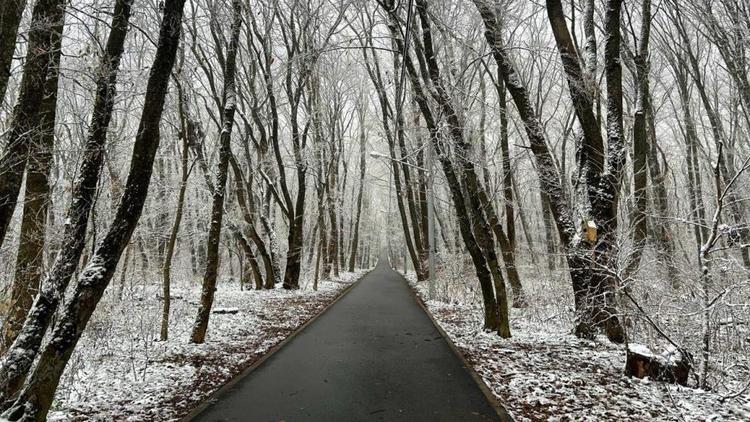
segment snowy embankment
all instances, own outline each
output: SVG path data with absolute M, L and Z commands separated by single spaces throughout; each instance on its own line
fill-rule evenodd
M 212 313 L 206 343 L 199 345 L 189 344 L 190 330 L 197 311 L 201 285 L 173 289 L 170 337 L 166 342 L 158 341 L 162 305 L 156 289 L 136 290 L 121 300 L 110 294 L 102 300 L 69 364 L 56 395 L 49 421 L 115 421 L 119 420 L 164 421 L 180 419 L 224 384 L 260 358 L 271 348 L 285 339 L 295 330 L 320 312 L 362 275 L 361 271 L 354 273 L 343 273 L 337 280 L 321 282 L 316 292 L 309 286 L 300 290 L 290 291 L 281 289 L 256 291 L 250 290 L 241 291 L 236 283 L 220 284 L 217 291 Z
M 414 274 L 408 274 L 407 278 L 436 320 L 502 404 L 515 420 L 586 421 L 622 420 L 635 421 L 750 421 L 750 392 L 733 398 L 726 398 L 719 394 L 681 386 L 626 377 L 623 373 L 625 362 L 624 346 L 613 345 L 604 338 L 593 341 L 581 340 L 570 334 L 569 316 L 563 315 L 540 316 L 541 312 L 532 305 L 525 309 L 513 309 L 511 317 L 512 338 L 504 339 L 482 329 L 482 306 L 475 301 L 451 300 L 447 301 L 425 300 L 429 296 L 427 283 L 416 284 Z

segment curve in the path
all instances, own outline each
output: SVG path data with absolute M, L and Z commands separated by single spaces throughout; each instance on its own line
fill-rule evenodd
M 484 421 L 501 419 L 462 363 L 416 301 L 404 279 L 385 263 L 381 263 L 340 300 L 271 357 L 223 393 L 193 421 L 431 421 Z

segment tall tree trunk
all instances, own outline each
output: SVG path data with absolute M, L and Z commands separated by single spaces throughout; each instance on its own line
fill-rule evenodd
M 313 266 L 313 260 L 317 251 L 317 243 L 315 239 L 319 238 L 318 237 L 318 233 L 319 225 L 317 218 L 316 218 L 315 222 L 309 236 L 308 250 L 307 254 L 306 263 L 307 266 Z
M 621 35 L 620 30 L 621 0 L 609 0 L 606 7 L 604 31 L 606 35 L 605 54 L 605 68 L 607 99 L 607 154 L 605 167 L 603 138 L 595 115 L 592 97 L 586 89 L 579 61 L 568 30 L 560 0 L 547 0 L 547 11 L 568 82 L 569 90 L 578 119 L 584 134 L 584 149 L 586 166 L 586 179 L 593 220 L 597 226 L 597 238 L 592 249 L 593 260 L 589 278 L 579 295 L 584 296 L 585 309 L 579 315 L 577 335 L 587 337 L 593 334 L 594 326 L 602 327 L 611 341 L 624 342 L 624 330 L 616 313 L 616 282 L 609 272 L 616 266 L 617 228 L 617 212 L 625 158 L 623 133 L 622 76 L 620 52 Z M 579 253 L 577 260 L 584 259 Z
M 283 285 L 284 289 L 298 289 L 301 270 L 301 259 L 303 244 L 304 206 L 304 184 L 298 193 L 295 208 L 299 211 L 294 213 L 294 217 L 290 222 L 290 230 L 288 236 L 288 243 L 289 247 Z M 304 170 L 298 170 L 298 180 L 305 182 Z
M 646 114 L 649 108 L 646 104 L 650 101 L 649 76 L 649 69 L 648 48 L 650 35 L 651 13 L 651 0 L 642 0 L 641 7 L 641 26 L 638 50 L 634 60 L 636 69 L 637 101 L 633 125 L 633 181 L 634 207 L 632 221 L 631 241 L 633 250 L 625 267 L 625 276 L 626 280 L 638 270 L 648 236 L 648 226 L 647 209 L 648 205 L 647 188 L 648 171 L 647 166 L 648 144 L 648 134 Z
M 358 251 L 359 243 L 359 231 L 361 219 L 364 186 L 366 171 L 366 144 L 365 119 L 365 107 L 362 103 L 359 110 L 360 142 L 360 159 L 359 168 L 360 172 L 359 185 L 356 203 L 356 214 L 353 226 L 353 234 L 352 241 L 348 263 L 348 271 L 353 272 L 355 268 L 355 263 Z
M 416 269 L 419 264 L 419 258 L 413 242 L 409 226 L 409 221 L 406 214 L 406 209 L 403 202 L 401 175 L 401 166 L 396 162 L 397 158 L 395 150 L 396 136 L 390 122 L 394 120 L 393 113 L 394 106 L 391 105 L 385 87 L 385 82 L 381 73 L 380 66 L 373 44 L 372 38 L 368 36 L 366 45 L 362 50 L 366 68 L 377 94 L 381 111 L 381 118 L 382 124 L 388 144 L 393 180 L 397 202 L 397 206 L 404 236 L 407 250 Z M 399 93 L 404 83 L 398 83 Z M 421 277 L 425 274 L 421 271 L 416 274 Z M 397 101 L 401 98 L 400 94 L 396 96 Z M 372 54 L 368 54 L 368 50 L 372 50 Z M 394 64 L 399 61 L 394 59 Z M 398 70 L 398 65 L 393 67 Z
M 242 18 L 242 13 L 240 0 L 232 0 L 233 16 L 229 45 L 227 50 L 224 77 L 222 121 L 218 170 L 212 204 L 211 220 L 208 233 L 206 266 L 203 280 L 200 304 L 191 336 L 191 342 L 199 344 L 204 342 L 214 298 L 218 273 L 220 254 L 219 249 L 224 211 L 224 199 L 226 188 L 231 150 L 231 138 L 237 102 L 237 97 L 235 76 L 236 70 L 236 61 Z
M 316 291 L 318 290 L 318 284 L 320 277 L 320 273 L 319 275 L 321 257 L 324 255 L 325 235 L 321 232 L 320 240 L 317 244 L 317 251 L 318 251 L 315 264 L 315 270 L 313 286 L 313 290 Z M 312 242 L 315 242 L 314 238 Z
M 0 247 L 3 244 L 17 201 L 27 163 L 27 157 L 35 136 L 39 133 L 43 118 L 44 98 L 48 76 L 55 66 L 55 50 L 59 49 L 60 30 L 63 21 L 66 1 L 62 0 L 38 0 L 33 9 L 31 28 L 28 35 L 28 42 L 26 59 L 18 101 L 13 111 L 12 122 L 7 134 L 7 146 L 0 160 L 0 227 Z M 3 33 L 3 42 L 7 39 Z M 15 36 L 11 42 L 15 45 Z
M 413 125 L 415 133 L 415 144 L 418 148 L 417 155 L 417 165 L 418 167 L 416 179 L 418 199 L 419 226 L 421 229 L 421 236 L 422 244 L 420 250 L 422 253 L 421 260 L 423 264 L 423 272 L 426 278 L 435 277 L 431 274 L 430 255 L 430 201 L 428 201 L 428 191 L 432 188 L 427 184 L 431 183 L 429 171 L 426 167 L 431 165 L 431 158 L 429 164 L 425 162 L 425 150 L 420 128 L 420 112 L 417 105 L 415 107 Z
M 147 85 L 142 115 L 134 145 L 127 182 L 111 226 L 84 270 L 79 277 L 76 286 L 65 305 L 49 342 L 45 347 L 17 400 L 2 416 L 12 421 L 23 420 L 43 421 L 51 405 L 54 394 L 66 365 L 80 337 L 114 273 L 118 262 L 137 224 L 144 205 L 151 177 L 153 164 L 159 142 L 159 127 L 169 81 L 179 41 L 184 0 L 166 0 L 159 36 L 159 42 Z
M 683 117 L 686 152 L 686 157 L 688 184 L 688 192 L 691 218 L 693 222 L 693 229 L 696 242 L 695 247 L 696 252 L 702 246 L 709 235 L 703 198 L 703 190 L 702 173 L 697 159 L 699 139 L 697 131 L 690 106 L 690 97 L 687 82 L 687 77 L 680 66 L 675 66 L 675 74 Z
M 515 252 L 516 244 L 515 213 L 515 201 L 513 193 L 513 182 L 512 184 L 513 171 L 511 165 L 508 129 L 507 100 L 507 92 L 502 75 L 498 75 L 496 89 L 498 97 L 500 125 L 500 139 L 501 159 L 503 174 L 503 182 L 502 186 L 505 209 L 506 231 L 510 252 Z
M 339 277 L 339 271 L 338 253 L 339 243 L 339 226 L 338 221 L 339 217 L 336 211 L 337 207 L 338 183 L 338 155 L 335 148 L 331 148 L 331 155 L 329 158 L 330 162 L 328 167 L 326 188 L 327 200 L 327 208 L 329 216 L 330 228 L 330 233 L 328 247 L 328 256 L 327 261 L 332 268 L 334 277 Z
M 10 75 L 11 67 L 16 46 L 16 41 L 18 29 L 26 4 L 26 0 L 0 0 L 0 105 L 2 105 L 5 96 Z
M 330 278 L 332 264 L 330 260 L 330 255 L 328 250 L 330 242 L 328 228 L 326 222 L 327 198 L 327 194 L 329 179 L 327 171 L 328 166 L 323 165 L 326 161 L 326 150 L 321 146 L 318 151 L 317 158 L 318 178 L 316 183 L 317 203 L 317 224 L 319 228 L 319 241 L 313 240 L 316 243 L 319 256 L 316 262 L 316 276 L 318 275 L 325 280 Z M 316 140 L 320 141 L 320 137 Z
M 555 224 L 549 196 L 542 190 L 540 190 L 541 214 L 541 218 L 543 223 L 545 239 L 547 264 L 550 275 L 554 272 L 556 268 L 558 250 L 555 235 L 554 224 Z
M 469 149 L 464 138 L 463 127 L 459 120 L 458 114 L 445 88 L 433 46 L 427 4 L 425 0 L 416 0 L 416 8 L 420 19 L 425 60 L 429 78 L 434 87 L 432 95 L 444 114 L 460 162 L 463 181 L 468 193 L 468 199 L 477 221 L 477 229 L 475 233 L 477 243 L 486 259 L 487 264 L 495 281 L 495 292 L 499 319 L 497 329 L 499 335 L 505 338 L 510 337 L 510 329 L 507 296 L 504 283 L 500 278 L 498 261 L 491 229 L 484 215 L 481 197 L 482 193 L 481 183 L 477 174 L 473 163 L 468 156 Z
M 168 333 L 171 299 L 171 272 L 173 257 L 183 215 L 184 205 L 188 179 L 190 174 L 189 163 L 189 135 L 187 120 L 184 116 L 186 113 L 183 94 L 181 87 L 178 91 L 179 112 L 181 117 L 180 137 L 182 149 L 181 154 L 181 176 L 176 209 L 172 226 L 166 245 L 163 257 L 162 272 L 162 317 L 160 331 L 160 340 L 165 342 L 168 338 Z
M 522 229 L 523 229 L 525 239 L 528 247 L 530 259 L 533 266 L 537 266 L 537 261 L 535 243 L 533 239 L 533 234 L 532 234 L 527 221 L 526 214 L 522 206 L 518 206 L 518 214 Z M 511 177 L 511 183 L 514 194 L 514 198 L 520 198 L 516 181 L 515 177 Z M 520 199 L 519 202 L 520 205 Z
M 343 164 L 343 175 L 341 183 L 338 189 L 338 199 L 337 204 L 339 212 L 338 225 L 338 233 L 339 239 L 337 251 L 338 253 L 337 265 L 339 272 L 346 269 L 346 262 L 344 258 L 346 254 L 346 246 L 344 228 L 345 215 L 344 210 L 345 195 L 348 176 L 348 166 Z M 344 153 L 343 138 L 343 134 L 339 134 L 339 156 L 338 161 L 340 161 Z
M 675 247 L 672 228 L 668 220 L 668 214 L 669 210 L 667 193 L 665 183 L 667 176 L 666 171 L 659 161 L 657 150 L 658 139 L 656 135 L 653 107 L 651 101 L 647 104 L 646 117 L 649 129 L 647 165 L 652 187 L 652 198 L 658 222 L 652 225 L 654 237 L 660 261 L 666 263 L 667 272 L 672 286 L 680 285 L 679 276 L 680 272 L 676 264 Z
M 131 250 L 132 249 L 130 246 L 126 246 L 124 254 L 122 268 L 120 272 L 120 277 L 117 296 L 119 300 L 122 300 L 123 298 L 127 275 L 128 273 L 130 260 Z
M 84 146 L 82 167 L 72 190 L 72 203 L 68 211 L 63 233 L 60 251 L 47 278 L 42 285 L 42 290 L 35 300 L 18 337 L 11 347 L 0 359 L 0 403 L 5 402 L 18 391 L 38 353 L 40 345 L 61 297 L 75 271 L 84 248 L 89 215 L 95 199 L 96 188 L 102 164 L 104 145 L 113 107 L 116 87 L 116 78 L 130 16 L 130 0 L 118 0 L 115 5 L 111 30 L 106 46 L 105 54 L 100 60 L 100 70 L 96 88 L 96 95 L 88 138 Z
M 53 47 L 54 58 L 51 62 L 45 91 L 40 112 L 40 124 L 33 136 L 28 159 L 23 209 L 21 223 L 19 244 L 14 277 L 11 289 L 9 312 L 3 324 L 0 353 L 6 351 L 18 334 L 35 297 L 39 291 L 40 283 L 44 270 L 44 254 L 50 193 L 49 178 L 52 162 L 56 113 L 63 22 L 61 19 L 55 28 L 59 35 Z
M 421 221 L 417 211 L 417 202 L 413 187 L 407 148 L 405 142 L 405 126 L 404 109 L 402 100 L 406 82 L 400 78 L 397 81 L 395 101 L 393 108 L 395 112 L 394 120 L 395 126 L 395 132 L 394 137 L 399 149 L 400 158 L 396 155 L 395 146 L 389 150 L 395 167 L 400 166 L 403 177 L 403 185 L 397 191 L 397 195 L 404 194 L 411 225 L 412 232 L 408 238 L 408 246 L 414 251 L 410 251 L 413 265 L 419 281 L 428 279 L 426 262 L 427 252 L 420 225 Z M 394 55 L 394 76 L 400 69 L 398 55 Z M 409 224 L 404 225 L 404 230 L 409 231 Z

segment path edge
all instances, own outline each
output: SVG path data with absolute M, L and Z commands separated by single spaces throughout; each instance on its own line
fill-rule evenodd
M 320 311 L 294 330 L 284 339 L 267 350 L 265 354 L 243 369 L 235 376 L 230 379 L 219 388 L 210 394 L 186 415 L 178 419 L 180 422 L 191 422 L 208 408 L 215 403 L 215 400 L 253 372 L 266 361 L 274 355 L 299 334 L 308 326 L 329 310 L 334 305 L 350 292 L 355 286 L 371 272 L 375 269 L 375 266 L 361 275 L 357 280 L 353 282 L 338 293 L 337 297 L 328 304 Z
M 458 357 L 469 374 L 475 382 L 499 417 L 499 420 L 505 422 L 513 422 L 514 420 L 507 411 L 501 402 L 492 392 L 482 378 L 476 371 L 450 337 L 441 326 L 427 306 L 422 298 L 402 272 L 393 269 L 406 283 L 412 295 L 417 303 L 426 314 L 434 326 L 445 340 L 452 351 Z

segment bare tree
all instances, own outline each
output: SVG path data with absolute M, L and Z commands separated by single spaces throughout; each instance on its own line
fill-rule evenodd
M 117 74 L 127 32 L 131 6 L 131 2 L 127 0 L 118 0 L 113 11 L 112 27 L 104 53 L 100 60 L 100 76 L 97 82 L 95 103 L 92 115 L 88 138 L 84 146 L 84 156 L 79 175 L 74 185 L 71 205 L 68 211 L 60 251 L 27 316 L 19 335 L 0 361 L 0 402 L 5 402 L 18 391 L 38 353 L 42 340 L 56 310 L 62 295 L 75 271 L 83 250 L 90 212 L 93 206 L 102 163 L 107 130 L 111 119 L 116 91 Z
M 214 186 L 211 219 L 209 227 L 207 257 L 200 304 L 198 312 L 191 337 L 191 342 L 196 343 L 204 342 L 214 298 L 219 262 L 219 247 L 224 209 L 224 197 L 226 189 L 231 151 L 231 138 L 237 104 L 236 85 L 235 79 L 238 45 L 242 19 L 242 8 L 239 0 L 232 0 L 232 23 L 230 31 L 230 39 L 226 54 L 224 74 L 224 82 L 222 104 L 222 125 L 219 139 L 220 143 L 219 162 Z
M 43 101 L 38 100 L 44 97 L 48 76 L 55 67 L 56 50 L 59 50 L 60 31 L 64 20 L 65 2 L 61 0 L 38 0 L 34 7 L 32 15 L 32 28 L 30 32 L 27 53 L 18 101 L 14 109 L 12 123 L 7 135 L 6 148 L 0 160 L 0 166 L 3 170 L 0 180 L 0 245 L 3 244 L 14 211 L 27 163 L 27 157 L 35 136 L 40 130 L 43 120 Z M 3 14 L 9 9 L 3 8 Z
M 42 105 L 39 111 L 39 124 L 32 136 L 27 159 L 24 199 L 19 242 L 14 279 L 11 287 L 10 308 L 3 325 L 0 351 L 5 351 L 15 339 L 38 291 L 44 270 L 44 256 L 50 194 L 50 176 L 54 144 L 54 135 L 57 105 L 57 97 L 63 21 L 59 20 L 52 29 L 56 36 L 52 46 L 53 50 L 42 100 Z
M 167 89 L 179 42 L 184 0 L 166 0 L 159 35 L 159 43 L 147 86 L 142 116 L 133 149 L 133 157 L 124 191 L 111 226 L 81 274 L 68 302 L 64 306 L 50 341 L 44 348 L 18 397 L 2 417 L 12 420 L 44 420 L 52 403 L 53 396 L 65 367 L 85 327 L 115 272 L 117 264 L 136 226 L 144 205 L 150 181 L 155 154 L 159 143 L 159 127 Z

